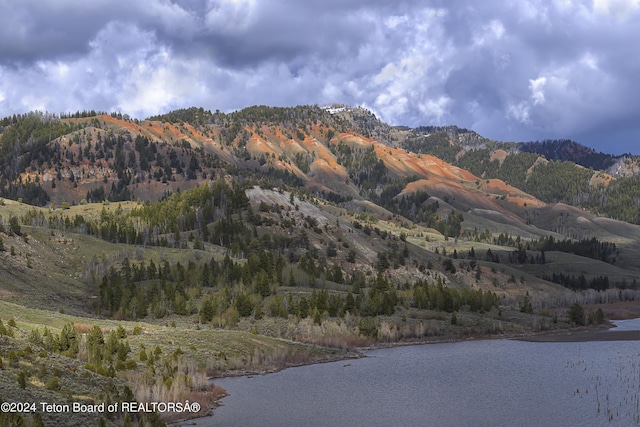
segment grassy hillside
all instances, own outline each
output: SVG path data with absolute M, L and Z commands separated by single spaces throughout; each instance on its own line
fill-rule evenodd
M 110 242 L 70 230 L 25 225 L 23 219 L 34 218 L 33 208 L 6 200 L 1 217 L 21 216 L 19 235 L 7 229 L 1 235 L 5 248 L 15 247 L 15 255 L 8 249 L 1 253 L 3 300 L 0 305 L 5 333 L 0 328 L 3 391 L 0 396 L 5 401 L 83 402 L 91 405 L 129 399 L 148 400 L 150 390 L 211 407 L 222 392 L 206 386 L 206 376 L 237 372 L 265 371 L 344 355 L 356 345 L 369 345 L 374 338 L 381 341 L 440 339 L 489 334 L 520 334 L 532 330 L 567 327 L 562 318 L 556 324 L 551 310 L 541 315 L 522 314 L 517 305 L 527 291 L 520 284 L 507 288 L 495 283 L 506 279 L 510 270 L 492 273 L 490 264 L 481 263 L 482 278 L 475 283 L 482 289 L 491 289 L 493 294 L 509 296 L 509 300 L 482 313 L 477 307 L 456 308 L 455 322 L 449 307 L 436 305 L 431 309 L 415 307 L 409 301 L 416 288 L 402 286 L 397 293 L 399 307 L 380 308 L 379 316 L 367 318 L 366 313 L 375 314 L 375 305 L 370 301 L 375 284 L 369 283 L 376 274 L 377 253 L 392 253 L 387 243 L 394 235 L 403 237 L 413 254 L 404 264 L 414 265 L 410 269 L 396 268 L 388 276 L 395 282 L 432 278 L 425 283 L 445 282 L 453 289 L 464 290 L 473 273 L 439 274 L 437 270 L 442 258 L 420 248 L 432 244 L 450 247 L 441 234 L 416 226 L 406 228 L 391 220 L 352 214 L 331 206 L 294 198 L 298 219 L 315 218 L 318 223 L 308 224 L 309 245 L 327 251 L 335 241 L 336 258 L 348 263 L 351 248 L 356 252 L 354 265 L 341 273 L 354 279 L 339 281 L 325 273 L 318 276 L 312 270 L 286 263 L 283 284 L 271 283 L 268 297 L 254 292 L 255 280 L 230 282 L 218 279 L 216 284 L 204 285 L 198 294 L 193 286 L 185 289 L 187 313 L 180 314 L 175 306 L 162 314 L 152 312 L 133 321 L 115 319 L 131 315 L 119 310 L 113 317 L 101 305 L 97 283 L 111 271 L 121 271 L 128 262 L 137 265 L 168 262 L 169 268 L 212 260 L 225 264 L 224 248 L 206 242 L 201 249 L 193 249 L 194 241 L 174 242 L 173 247 L 135 246 Z M 45 215 L 45 223 L 56 224 L 51 218 L 74 218 L 77 214 L 94 221 L 107 213 L 124 217 L 136 209 L 136 205 L 96 204 L 60 210 L 36 209 Z M 90 425 L 94 424 L 121 425 L 127 415 L 77 414 L 62 416 L 38 411 L 36 416 L 22 415 L 23 422 L 37 424 L 41 417 L 45 425 Z M 277 218 L 275 211 L 264 208 L 290 199 L 286 193 L 255 189 L 247 192 L 264 222 Z M 208 318 L 207 303 L 219 304 L 229 290 L 249 296 L 249 314 L 244 314 L 237 300 L 223 312 L 215 308 Z M 331 303 L 348 301 L 348 295 L 354 295 L 361 308 L 334 312 Z M 546 295 L 554 286 L 528 287 L 536 305 L 541 304 L 534 295 Z M 274 225 L 264 225 L 257 240 L 279 235 Z M 104 340 L 96 347 L 93 326 L 97 326 Z M 154 418 L 126 417 L 133 422 L 161 422 Z M 250 255 L 234 259 L 238 266 L 250 264 Z M 338 241 L 337 230 L 354 235 L 348 240 Z M 375 291 L 384 294 L 396 293 L 391 287 Z M 306 315 L 302 310 L 302 301 L 308 302 Z M 431 264 L 422 275 L 419 266 Z M 176 418 L 165 414 L 161 418 L 168 421 Z M 175 285 L 189 286 L 177 278 Z M 320 311 L 322 298 L 327 307 Z M 362 220 L 362 229 L 353 225 Z M 356 274 L 369 269 L 369 275 Z
M 185 415 L 205 416 L 224 392 L 208 384 L 206 375 L 233 370 L 247 371 L 275 369 L 290 363 L 300 363 L 330 357 L 329 350 L 256 335 L 246 332 L 197 327 L 193 322 L 171 321 L 172 326 L 72 316 L 46 310 L 32 309 L 6 302 L 0 302 L 4 332 L 0 326 L 2 349 L 0 380 L 2 384 L 1 400 L 9 402 L 49 402 L 63 405 L 72 402 L 87 404 L 98 404 L 102 402 L 153 401 L 195 401 L 202 405 L 201 411 Z M 161 419 L 152 414 L 139 416 L 131 414 L 109 413 L 90 414 L 84 413 L 58 414 L 44 412 L 39 405 L 35 413 L 47 425 L 83 426 L 92 425 L 122 425 L 128 421 L 153 425 L 162 424 Z M 101 344 L 104 359 L 98 367 L 95 360 L 96 348 L 91 339 L 94 325 L 104 335 L 106 343 Z M 68 325 L 72 325 L 76 347 L 74 353 L 69 349 L 61 350 L 60 338 Z M 117 333 L 116 341 L 125 345 L 126 353 L 122 358 L 119 350 L 110 355 L 111 332 Z M 39 422 L 33 416 L 23 415 L 26 425 Z M 178 418 L 171 414 L 164 414 L 161 418 L 167 421 Z M 54 337 L 53 343 L 47 340 L 47 332 Z M 9 420 L 5 416 L 3 426 Z M 153 390 L 156 395 L 148 395 Z
M 587 202 L 597 184 L 601 195 L 623 182 L 570 163 L 551 162 L 530 153 L 517 153 L 515 144 L 502 145 L 456 127 L 407 129 L 386 126 L 365 110 L 342 107 L 327 109 L 312 106 L 291 108 L 254 107 L 228 115 L 196 109 L 180 110 L 144 121 L 90 112 L 63 117 L 32 115 L 2 120 L 0 198 L 0 362 L 1 399 L 43 399 L 47 401 L 99 403 L 136 399 L 141 402 L 165 399 L 196 401 L 210 409 L 222 392 L 207 384 L 206 377 L 251 372 L 264 372 L 302 363 L 353 356 L 358 347 L 387 342 L 415 342 L 526 334 L 603 322 L 603 304 L 634 302 L 640 297 L 637 287 L 640 227 L 554 201 Z M 149 415 L 144 419 L 125 414 L 64 417 L 40 414 L 48 425 L 159 424 L 177 419 L 180 414 Z M 568 319 L 567 308 L 577 303 L 587 307 L 584 319 Z M 23 422 L 39 426 L 39 416 L 24 414 Z

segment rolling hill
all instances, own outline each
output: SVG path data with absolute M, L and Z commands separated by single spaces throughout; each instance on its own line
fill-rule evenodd
M 5 308 L 0 339 L 14 353 L 2 352 L 3 381 L 25 399 L 44 392 L 49 400 L 63 400 L 78 384 L 63 374 L 57 387 L 51 374 L 39 371 L 33 354 L 56 358 L 58 366 L 112 379 L 112 393 L 99 398 L 100 402 L 125 392 L 144 402 L 151 390 L 179 396 L 208 391 L 197 378 L 236 371 L 276 369 L 298 363 L 348 355 L 357 346 L 382 341 L 416 341 L 528 333 L 570 327 L 566 309 L 576 303 L 587 306 L 585 324 L 603 321 L 598 309 L 611 313 L 606 304 L 637 300 L 640 250 L 639 202 L 632 197 L 636 176 L 623 177 L 594 167 L 609 168 L 621 160 L 594 154 L 572 144 L 501 143 L 457 127 L 390 127 L 364 109 L 336 105 L 283 108 L 257 106 L 226 114 L 192 107 L 143 120 L 91 111 L 59 116 L 36 112 L 0 120 L 0 302 Z M 591 169 L 577 163 L 591 158 Z M 563 156 L 551 158 L 550 149 Z M 46 318 L 59 319 L 49 326 Z

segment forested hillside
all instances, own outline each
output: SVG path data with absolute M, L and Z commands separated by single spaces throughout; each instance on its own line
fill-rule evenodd
M 634 190 L 638 177 L 615 178 L 605 172 L 527 152 L 517 143 L 500 143 L 456 127 L 391 128 L 364 109 L 341 106 L 280 108 L 256 106 L 228 114 L 190 107 L 140 121 L 119 113 L 87 111 L 59 116 L 35 112 L 0 121 L 0 338 L 0 382 L 23 400 L 37 398 L 59 402 L 73 398 L 103 402 L 124 398 L 145 401 L 158 396 L 193 400 L 215 395 L 205 376 L 265 370 L 352 355 L 359 346 L 385 342 L 459 339 L 474 336 L 525 334 L 604 322 L 604 304 L 637 301 L 640 248 L 639 205 Z M 151 415 L 126 420 L 122 417 L 91 419 L 106 426 L 132 421 L 159 425 L 176 419 Z M 582 318 L 569 317 L 567 309 L 576 304 L 584 307 Z M 38 358 L 55 360 L 56 372 L 42 368 Z M 10 422 L 37 423 L 37 418 L 25 415 Z
M 499 179 L 548 203 L 560 202 L 582 207 L 600 215 L 638 224 L 640 220 L 640 205 L 634 197 L 634 187 L 637 183 L 636 158 L 630 155 L 616 156 L 598 152 L 569 140 L 548 140 L 540 142 L 516 143 L 501 143 L 483 138 L 474 132 L 452 126 L 447 128 L 435 127 L 415 128 L 402 145 L 415 152 L 432 154 L 483 178 Z

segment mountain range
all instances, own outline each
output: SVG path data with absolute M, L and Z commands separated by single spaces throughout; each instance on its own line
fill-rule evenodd
M 633 189 L 637 179 L 637 157 L 604 155 L 569 140 L 525 143 L 505 143 L 489 140 L 472 131 L 455 127 L 390 127 L 365 109 L 336 105 L 328 107 L 306 106 L 291 108 L 256 106 L 228 114 L 190 107 L 140 121 L 116 113 L 105 114 L 88 111 L 59 116 L 36 112 L 2 120 L 0 158 L 3 164 L 0 185 L 4 197 L 44 207 L 83 205 L 89 203 L 160 200 L 175 192 L 191 189 L 218 179 L 243 186 L 252 197 L 252 203 L 273 203 L 269 190 L 287 191 L 348 213 L 369 214 L 387 221 L 421 226 L 457 240 L 474 241 L 484 232 L 531 239 L 553 235 L 558 239 L 600 239 L 616 243 L 628 233 L 611 230 L 635 228 L 616 219 L 638 224 L 640 207 Z M 632 253 L 624 251 L 615 265 L 632 269 Z M 618 272 L 616 282 L 631 278 L 632 274 Z M 325 224 L 324 213 L 316 218 Z
M 450 335 L 520 333 L 602 321 L 595 311 L 598 304 L 637 300 L 640 248 L 639 158 L 633 155 L 611 156 L 567 140 L 532 142 L 498 142 L 457 126 L 390 127 L 364 108 L 334 105 L 284 108 L 256 106 L 228 114 L 190 107 L 139 121 L 118 113 L 88 111 L 59 115 L 36 112 L 0 119 L 0 302 L 18 318 L 16 335 L 27 339 L 34 314 L 56 312 L 76 326 L 58 333 L 69 334 L 80 323 L 105 326 L 105 322 L 122 321 L 131 330 L 142 321 L 148 330 L 173 322 L 187 336 L 201 329 L 215 335 L 230 329 L 248 332 L 230 340 L 250 340 L 251 335 L 335 346 L 334 340 L 363 339 L 398 341 Z M 95 372 L 118 368 L 103 355 L 99 361 L 87 353 L 72 354 L 34 338 L 43 351 L 81 359 Z M 215 350 L 215 369 L 231 369 L 228 342 Z M 187 345 L 178 334 L 157 353 L 182 351 Z M 577 303 L 593 308 L 578 319 L 567 315 L 566 309 Z M 249 351 L 272 355 L 275 347 L 263 340 Z M 149 347 L 148 337 L 129 334 L 131 341 Z M 130 359 L 130 369 L 144 372 L 143 361 Z M 203 354 L 194 346 L 188 356 L 199 361 Z M 144 388 L 133 390 L 136 398 L 146 397 Z M 129 359 L 125 350 L 122 370 Z

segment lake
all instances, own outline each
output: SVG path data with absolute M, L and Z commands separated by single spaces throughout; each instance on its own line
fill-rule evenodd
M 212 417 L 196 420 L 197 426 L 392 426 L 500 426 L 569 426 L 640 425 L 640 341 L 622 341 L 562 343 L 539 343 L 510 340 L 480 340 L 454 343 L 418 345 L 368 351 L 365 358 L 299 367 L 263 376 L 218 379 L 213 381 L 231 394 L 222 400 L 224 406 L 217 408 Z M 640 320 L 620 322 L 620 329 L 640 330 Z

